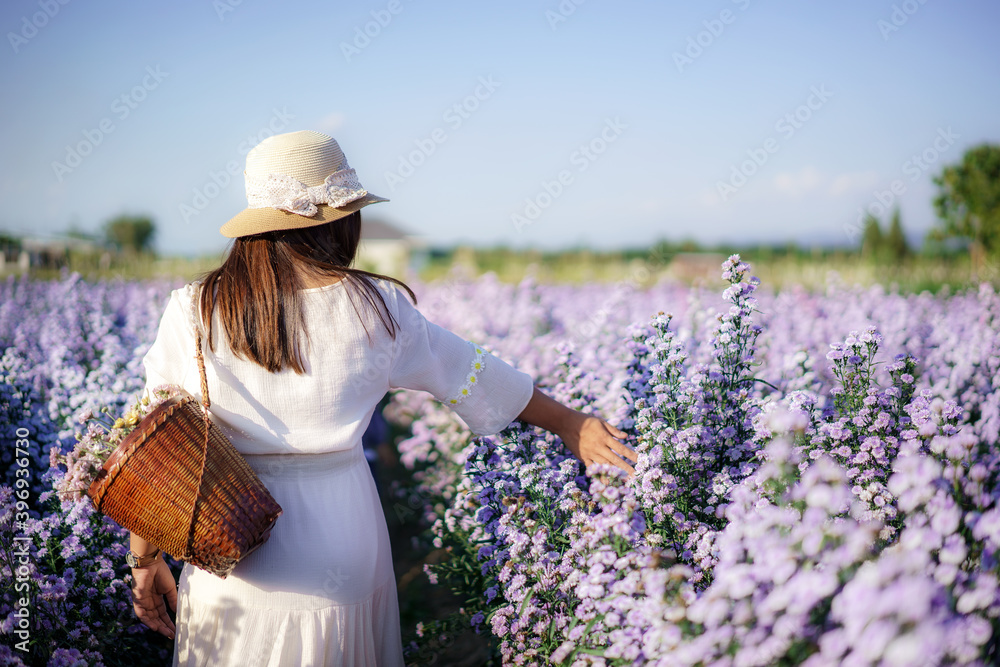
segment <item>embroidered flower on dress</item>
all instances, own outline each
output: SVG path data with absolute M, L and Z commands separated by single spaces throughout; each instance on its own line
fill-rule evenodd
M 472 387 L 478 382 L 478 376 L 483 369 L 485 364 L 485 351 L 480 347 L 470 342 L 475 351 L 475 356 L 472 361 L 470 373 L 466 376 L 466 380 L 464 384 L 453 397 L 449 398 L 446 402 L 447 405 L 452 406 L 461 403 L 466 397 L 470 395 Z

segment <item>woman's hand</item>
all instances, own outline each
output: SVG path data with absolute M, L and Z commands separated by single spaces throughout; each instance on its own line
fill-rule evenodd
M 637 461 L 637 453 L 617 439 L 628 437 L 625 433 L 596 417 L 575 411 L 554 400 L 535 388 L 532 398 L 519 416 L 519 419 L 547 430 L 559 436 L 574 455 L 587 467 L 598 462 L 613 465 L 634 475 L 634 468 L 623 457 L 633 462 Z
M 141 622 L 151 629 L 171 639 L 175 637 L 175 627 L 168 614 L 164 602 L 165 595 L 172 611 L 176 612 L 177 600 L 176 582 L 169 567 L 162 557 L 158 556 L 153 563 L 145 567 L 132 569 L 133 582 L 132 589 L 134 611 Z
M 613 465 L 633 475 L 635 469 L 623 458 L 637 462 L 637 455 L 634 450 L 620 442 L 617 438 L 626 438 L 626 434 L 603 420 L 596 417 L 575 413 L 581 417 L 574 426 L 557 434 L 576 457 L 587 466 L 597 463 L 603 463 Z

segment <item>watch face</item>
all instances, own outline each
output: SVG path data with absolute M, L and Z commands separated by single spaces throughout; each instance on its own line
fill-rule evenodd
M 127 564 L 131 567 L 136 567 L 137 561 L 135 556 L 130 550 L 125 557 Z

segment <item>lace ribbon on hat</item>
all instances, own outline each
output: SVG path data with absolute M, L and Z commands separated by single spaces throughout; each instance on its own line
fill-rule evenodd
M 265 177 L 246 174 L 246 189 L 249 208 L 274 208 L 307 217 L 314 217 L 318 211 L 317 204 L 326 204 L 336 208 L 357 200 L 369 194 L 358 181 L 355 170 L 349 167 L 345 160 L 343 168 L 329 175 L 322 184 L 310 187 L 289 175 L 273 173 Z
M 454 395 L 445 401 L 446 405 L 453 406 L 461 403 L 467 397 L 471 394 L 472 388 L 479 382 L 479 376 L 485 365 L 485 351 L 480 347 L 470 342 L 475 351 L 475 355 L 470 365 L 470 370 L 466 377 L 466 381 Z

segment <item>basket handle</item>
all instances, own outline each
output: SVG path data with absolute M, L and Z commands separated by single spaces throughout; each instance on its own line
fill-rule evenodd
M 191 513 L 186 550 L 189 558 L 191 553 L 194 540 L 198 504 L 207 458 L 207 451 L 209 442 L 210 424 L 209 412 L 210 402 L 205 364 L 202 349 L 202 338 L 197 307 L 199 290 L 193 290 L 192 307 L 194 318 L 196 345 L 196 357 L 199 369 L 202 399 L 201 401 L 204 427 L 204 437 L 202 451 L 202 458 L 196 486 L 196 493 Z

